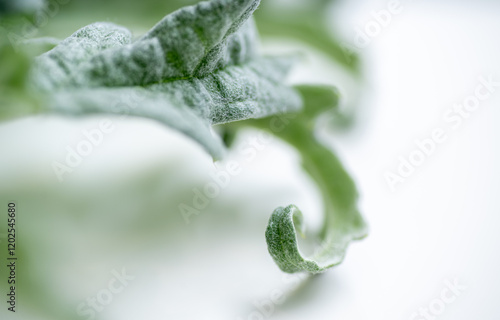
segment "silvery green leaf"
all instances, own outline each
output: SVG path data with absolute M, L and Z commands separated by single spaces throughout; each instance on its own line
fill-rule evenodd
M 203 76 L 226 66 L 245 62 L 255 56 L 256 38 L 256 29 L 250 17 L 259 4 L 261 0 L 213 0 L 180 9 L 168 15 L 142 37 L 132 43 L 130 33 L 127 29 L 108 23 L 95 23 L 79 30 L 54 49 L 38 58 L 34 74 L 36 83 L 43 89 L 50 90 L 62 87 L 80 87 L 148 85 L 154 83 Z
M 183 8 L 167 16 L 155 26 L 139 40 L 158 39 L 165 54 L 167 68 L 163 71 L 163 79 L 198 76 L 202 76 L 229 64 L 241 63 L 254 56 L 254 40 L 255 34 L 253 25 L 242 28 L 242 27 L 258 7 L 260 0 L 214 0 L 200 3 L 196 5 Z
M 89 60 L 103 50 L 120 47 L 131 42 L 132 35 L 128 29 L 111 23 L 95 23 L 80 29 L 51 50 L 41 55 L 35 59 L 32 74 L 32 82 L 36 88 L 47 92 L 59 89 L 63 87 L 68 87 L 71 82 L 72 75 L 78 73 L 79 66 L 84 62 Z
M 302 102 L 298 93 L 283 83 L 294 59 L 290 58 L 261 58 L 256 55 L 257 33 L 251 15 L 259 4 L 260 0 L 213 0 L 177 10 L 163 19 L 147 33 L 134 42 L 128 29 L 108 23 L 95 23 L 81 29 L 52 49 L 37 58 L 31 74 L 33 87 L 46 94 L 46 110 L 60 114 L 77 115 L 96 113 L 124 114 L 117 105 L 127 105 L 127 115 L 151 118 L 176 129 L 195 139 L 218 160 L 225 150 L 220 139 L 209 131 L 211 125 L 252 118 L 258 118 L 279 112 L 300 110 Z
M 154 119 L 184 133 L 200 143 L 214 158 L 219 159 L 225 151 L 220 138 L 210 133 L 210 125 L 252 118 L 259 118 L 271 114 L 288 111 L 296 111 L 301 108 L 302 102 L 300 95 L 292 88 L 281 83 L 294 59 L 278 58 L 261 58 L 238 66 L 229 66 L 206 77 L 181 80 L 151 85 L 146 87 L 88 88 L 62 90 L 51 95 L 46 107 L 49 111 L 61 114 L 76 115 L 100 113 L 137 116 Z
M 173 128 L 187 135 L 199 143 L 216 159 L 220 159 L 225 151 L 219 137 L 212 134 L 208 121 L 197 114 L 194 110 L 183 104 L 174 102 L 170 95 L 157 91 L 157 92 L 138 87 L 115 88 L 77 89 L 62 91 L 52 95 L 48 103 L 51 112 L 73 116 L 96 114 L 112 114 L 125 117 L 136 116 L 153 119 Z
M 227 67 L 204 77 L 151 85 L 148 89 L 169 94 L 172 100 L 190 107 L 198 113 L 200 117 L 207 119 L 212 124 L 218 124 L 253 118 L 260 118 L 272 114 L 301 110 L 302 102 L 300 95 L 292 88 L 283 83 L 294 59 L 282 57 L 268 57 L 253 60 L 245 64 Z
M 291 120 L 277 136 L 294 146 L 300 152 L 303 166 L 319 187 L 323 197 L 325 213 L 323 227 L 317 238 L 319 244 L 312 256 L 306 258 L 300 253 L 297 242 L 296 231 L 290 233 L 291 227 L 301 229 L 300 222 L 296 227 L 293 222 L 302 220 L 293 218 L 301 215 L 300 211 L 293 206 L 277 209 L 271 216 L 266 234 L 269 250 L 274 260 L 283 271 L 292 273 L 293 272 L 306 271 L 312 273 L 319 273 L 342 262 L 347 248 L 351 241 L 365 237 L 367 233 L 367 227 L 357 208 L 358 193 L 354 182 L 344 168 L 341 162 L 333 152 L 318 142 L 310 125 L 321 109 L 329 104 L 327 93 L 323 88 L 323 105 L 319 98 L 321 90 L 313 87 L 299 87 L 305 102 L 305 106 L 302 114 Z M 336 104 L 338 99 L 332 93 L 330 102 Z
M 271 216 L 266 232 L 266 238 L 269 252 L 278 266 L 285 272 L 291 273 L 305 271 L 311 273 L 319 273 L 342 262 L 347 248 L 351 241 L 365 237 L 367 232 L 367 227 L 357 208 L 358 192 L 353 181 L 333 152 L 318 142 L 314 134 L 314 121 L 317 115 L 337 105 L 338 93 L 335 88 L 324 86 L 299 86 L 295 88 L 300 92 L 304 102 L 304 109 L 299 113 L 286 114 L 276 117 L 245 121 L 241 125 L 252 126 L 268 131 L 292 145 L 298 150 L 301 156 L 303 166 L 319 187 L 323 197 L 325 213 L 323 227 L 319 234 L 311 236 L 312 240 L 316 245 L 316 249 L 310 256 L 306 257 L 300 251 L 297 239 L 297 233 L 304 233 L 303 216 L 299 209 L 293 205 L 276 209 Z M 234 126 L 241 124 L 230 124 Z
M 84 62 L 77 68 L 72 71 L 68 85 L 73 86 L 88 86 L 92 87 L 105 86 L 124 86 L 139 85 L 144 86 L 155 83 L 172 81 L 197 77 L 202 77 L 227 66 L 246 62 L 255 57 L 255 49 L 257 40 L 254 22 L 250 19 L 241 29 L 224 40 L 213 50 L 198 48 L 187 48 L 175 50 L 207 50 L 196 59 L 186 60 L 193 52 L 185 51 L 183 55 L 179 55 L 177 60 L 173 60 L 173 51 L 162 43 L 165 39 L 158 37 L 144 37 L 131 44 L 111 50 L 106 50 Z M 177 44 L 185 47 L 193 45 L 194 41 L 189 44 L 189 39 L 185 38 L 185 42 Z M 168 30 L 164 36 L 169 35 Z

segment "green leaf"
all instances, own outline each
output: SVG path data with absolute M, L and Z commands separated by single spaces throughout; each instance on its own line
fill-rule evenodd
M 31 75 L 33 88 L 46 94 L 46 111 L 59 114 L 76 115 L 103 113 L 110 114 L 124 114 L 154 119 L 184 133 L 200 143 L 216 160 L 224 154 L 224 146 L 220 138 L 211 134 L 210 125 L 263 117 L 280 112 L 301 110 L 302 101 L 296 90 L 283 83 L 294 60 L 290 57 L 276 58 L 263 58 L 256 55 L 257 33 L 251 15 L 259 4 L 260 0 L 214 0 L 178 10 L 167 16 L 142 37 L 132 42 L 131 33 L 125 28 L 108 23 L 95 23 L 81 29 L 49 51 L 36 58 Z
M 289 57 L 277 58 L 259 57 L 257 53 L 257 33 L 251 16 L 260 4 L 260 0 L 211 0 L 180 9 L 165 17 L 148 32 L 134 41 L 129 29 L 109 23 L 95 23 L 81 29 L 61 42 L 40 40 L 21 44 L 43 52 L 50 49 L 33 60 L 24 53 L 18 55 L 2 44 L 0 48 L 1 63 L 0 80 L 0 98 L 7 102 L 0 112 L 0 119 L 28 112 L 47 112 L 75 116 L 91 114 L 107 114 L 150 118 L 183 132 L 198 142 L 217 159 L 223 155 L 225 149 L 221 138 L 212 133 L 210 126 L 248 119 L 254 119 L 225 126 L 224 142 L 230 144 L 236 129 L 242 126 L 252 126 L 270 131 L 299 150 L 304 168 L 317 183 L 324 199 L 325 215 L 322 231 L 309 238 L 320 243 L 314 254 L 305 258 L 298 246 L 297 233 L 304 235 L 302 213 L 293 205 L 276 209 L 270 219 L 266 237 L 270 254 L 284 272 L 321 272 L 341 262 L 349 243 L 366 235 L 366 225 L 357 208 L 357 190 L 352 180 L 334 153 L 317 141 L 313 131 L 317 115 L 336 107 L 339 93 L 334 88 L 323 86 L 286 86 L 285 79 L 294 59 Z M 274 36 L 289 36 L 303 41 L 325 52 L 355 73 L 359 69 L 356 60 L 351 60 L 330 33 L 322 17 L 330 0 L 311 0 L 307 10 L 290 8 L 282 11 L 263 9 L 258 16 L 259 26 L 264 34 Z M 180 2 L 176 0 L 172 6 L 178 6 Z
M 328 111 L 337 111 L 337 107 L 339 102 L 339 91 L 334 87 L 327 85 L 298 85 L 294 87 L 300 94 L 302 96 L 305 106 L 302 111 L 303 115 L 307 117 L 307 121 L 313 121 L 322 113 Z
M 256 14 L 256 20 L 258 24 L 259 30 L 263 36 L 282 37 L 298 40 L 321 51 L 344 67 L 354 75 L 359 76 L 361 72 L 359 57 L 353 52 L 347 48 L 342 44 L 342 39 L 335 34 L 328 23 L 327 16 L 330 4 L 334 2 L 330 0 L 309 0 L 302 5 L 292 6 L 279 5 L 269 2 L 263 3 L 262 8 Z
M 315 181 L 322 193 L 324 201 L 325 213 L 323 227 L 317 238 L 321 242 L 311 257 L 305 258 L 300 254 L 297 242 L 295 227 L 300 229 L 300 225 L 294 226 L 294 215 L 301 215 L 300 211 L 292 205 L 285 208 L 278 208 L 271 216 L 266 234 L 266 238 L 270 254 L 281 269 L 286 272 L 294 272 L 305 271 L 313 273 L 321 272 L 342 262 L 348 245 L 353 240 L 360 239 L 366 236 L 367 227 L 357 208 L 358 194 L 354 183 L 343 167 L 338 158 L 329 150 L 318 142 L 311 131 L 300 121 L 293 122 L 278 136 L 291 144 L 299 150 L 304 168 Z
M 248 19 L 261 1 L 258 0 L 214 0 L 183 8 L 168 15 L 148 32 L 131 44 L 131 33 L 125 28 L 109 23 L 95 23 L 81 29 L 65 40 L 53 50 L 39 57 L 37 63 L 38 70 L 34 71 L 36 82 L 42 89 L 51 90 L 63 87 L 82 87 L 147 85 L 154 83 L 205 76 L 225 66 L 243 63 L 255 57 L 256 33 L 253 21 Z
M 24 50 L 15 50 L 11 45 L 7 43 L 6 38 L 1 37 L 6 34 L 0 30 L 0 117 L 0 121 L 6 120 L 17 117 L 29 115 L 39 111 L 39 104 L 34 97 L 26 93 L 25 87 L 28 81 L 30 65 L 31 63 L 29 54 Z
M 301 97 L 294 89 L 282 84 L 282 79 L 291 65 L 292 59 L 261 58 L 241 66 L 231 66 L 202 78 L 195 78 L 151 85 L 147 87 L 90 88 L 63 90 L 52 95 L 49 103 L 50 111 L 59 114 L 75 115 L 96 114 L 101 113 L 145 117 L 159 121 L 184 133 L 198 142 L 216 159 L 220 159 L 224 153 L 224 147 L 221 138 L 210 133 L 210 125 L 261 117 L 271 114 L 300 109 L 302 104 Z
M 304 101 L 304 110 L 297 114 L 287 114 L 278 119 L 281 125 L 277 125 L 277 117 L 246 121 L 240 125 L 252 126 L 268 131 L 295 147 L 301 155 L 303 167 L 314 180 L 319 187 L 323 197 L 325 213 L 323 227 L 319 234 L 311 236 L 314 243 L 319 242 L 315 251 L 310 257 L 304 257 L 298 248 L 297 233 L 303 232 L 302 213 L 293 205 L 276 209 L 271 216 L 266 233 L 266 239 L 269 251 L 277 265 L 285 272 L 291 273 L 303 271 L 314 273 L 322 272 L 342 262 L 347 248 L 351 241 L 365 237 L 367 232 L 367 227 L 357 208 L 358 193 L 355 184 L 334 153 L 317 141 L 313 130 L 315 116 L 336 106 L 338 99 L 337 89 L 327 87 L 301 86 L 297 90 L 302 94 Z
M 7 0 L 0 0 L 0 17 L 7 15 L 26 14 L 24 15 L 33 14 L 35 11 L 43 9 L 44 1 L 38 0 L 25 0 L 21 1 Z
M 201 2 L 197 5 L 183 8 L 167 16 L 140 39 L 138 43 L 152 39 L 157 39 L 165 54 L 167 68 L 163 70 L 162 78 L 166 79 L 208 75 L 216 69 L 229 65 L 241 63 L 255 56 L 254 43 L 256 34 L 252 20 L 247 27 L 242 28 L 258 6 L 261 0 L 218 0 L 207 2 Z
M 132 36 L 129 30 L 123 27 L 115 25 L 111 23 L 95 23 L 84 27 L 77 31 L 69 37 L 60 42 L 55 48 L 41 55 L 35 59 L 32 74 L 33 84 L 38 90 L 49 92 L 66 87 L 70 87 L 75 81 L 74 79 L 81 72 L 79 68 L 81 64 L 90 60 L 101 53 L 114 48 L 123 48 L 123 46 L 131 42 Z M 105 68 L 105 66 L 100 66 L 96 65 L 95 68 Z

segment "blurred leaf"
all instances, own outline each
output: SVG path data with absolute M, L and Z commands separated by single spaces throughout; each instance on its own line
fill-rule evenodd
M 242 122 L 241 125 L 255 127 L 268 131 L 287 142 L 298 150 L 301 156 L 303 166 L 319 187 L 323 197 L 325 212 L 323 227 L 319 235 L 314 235 L 313 239 L 321 242 L 311 257 L 304 258 L 299 250 L 297 240 L 297 233 L 303 233 L 302 213 L 293 205 L 276 209 L 271 216 L 266 233 L 266 238 L 270 254 L 281 270 L 290 273 L 305 271 L 312 273 L 319 273 L 342 262 L 348 245 L 351 241 L 365 237 L 367 232 L 367 227 L 357 208 L 358 193 L 354 183 L 334 153 L 317 141 L 313 129 L 315 117 L 321 112 L 331 109 L 337 105 L 338 97 L 337 90 L 329 87 L 301 86 L 297 90 L 302 94 L 304 101 L 304 108 L 302 112 L 297 114 L 292 114 Z
M 0 121 L 16 117 L 28 115 L 37 112 L 40 106 L 35 98 L 26 92 L 26 87 L 28 80 L 29 71 L 31 64 L 29 52 L 22 50 L 15 50 L 7 41 L 5 30 L 0 30 L 0 117 Z
M 28 14 L 40 9 L 45 5 L 44 0 L 0 0 L 0 16 L 4 15 L 21 14 Z
M 28 39 L 23 41 L 19 43 L 19 49 L 25 52 L 31 56 L 35 56 L 40 55 L 52 49 L 59 44 L 60 40 L 52 37 L 43 37 L 39 38 Z
M 359 58 L 351 51 L 343 47 L 342 42 L 334 33 L 330 31 L 330 27 L 327 23 L 327 14 L 330 4 L 334 1 L 328 0 L 303 1 L 308 5 L 300 6 L 279 6 L 275 5 L 270 1 L 263 2 L 261 9 L 256 12 L 255 16 L 260 33 L 264 36 L 283 37 L 301 41 L 319 50 L 343 66 L 354 75 L 359 75 L 360 69 Z

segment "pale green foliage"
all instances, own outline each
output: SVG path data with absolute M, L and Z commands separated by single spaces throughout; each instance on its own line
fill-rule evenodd
M 154 84 L 144 87 L 87 88 L 63 90 L 52 94 L 49 103 L 52 112 L 60 114 L 81 115 L 95 113 L 105 113 L 146 117 L 159 121 L 184 133 L 200 143 L 217 159 L 221 158 L 224 152 L 224 146 L 218 137 L 211 134 L 209 125 L 266 116 L 274 113 L 301 109 L 301 99 L 298 93 L 280 82 L 290 65 L 290 59 L 268 58 L 261 58 L 241 66 L 231 66 L 205 77 Z
M 278 128 L 271 126 L 272 119 L 267 118 L 242 122 L 241 125 L 252 126 L 269 131 L 295 147 L 300 153 L 304 168 L 314 180 L 320 189 L 323 197 L 325 214 L 323 228 L 318 235 L 311 235 L 313 242 L 319 242 L 315 251 L 310 257 L 304 258 L 298 247 L 297 238 L 297 232 L 303 233 L 302 213 L 293 205 L 276 209 L 271 216 L 266 233 L 266 239 L 269 251 L 274 260 L 283 271 L 290 273 L 304 271 L 312 273 L 319 273 L 342 262 L 348 245 L 353 240 L 360 239 L 367 235 L 367 227 L 357 208 L 358 193 L 354 183 L 336 156 L 327 148 L 318 142 L 314 134 L 314 120 L 321 113 L 337 106 L 338 94 L 334 88 L 313 86 L 300 86 L 296 88 L 301 94 L 304 101 L 304 108 L 300 113 L 288 115 L 283 121 L 284 125 Z
M 62 87 L 81 87 L 146 85 L 158 82 L 204 76 L 228 65 L 244 63 L 255 56 L 256 36 L 255 27 L 250 17 L 260 1 L 256 0 L 218 0 L 209 2 L 202 2 L 194 6 L 186 7 L 168 15 L 148 32 L 136 41 L 132 42 L 130 32 L 125 28 L 109 23 L 95 23 L 81 29 L 65 40 L 53 50 L 39 57 L 35 69 L 36 82 L 43 90 L 52 90 Z
M 60 42 L 55 48 L 47 52 L 36 58 L 33 68 L 33 82 L 37 89 L 49 92 L 66 87 L 77 86 L 89 86 L 81 79 L 79 85 L 76 80 L 81 74 L 80 67 L 103 52 L 108 52 L 109 49 L 121 48 L 122 46 L 130 43 L 132 36 L 129 30 L 123 27 L 115 25 L 111 23 L 95 23 L 79 30 L 69 37 Z M 107 66 L 101 65 L 96 65 L 95 68 L 104 68 Z
M 138 40 L 132 41 L 131 33 L 125 28 L 108 23 L 95 23 L 79 30 L 51 50 L 37 58 L 32 73 L 32 81 L 34 88 L 47 94 L 47 111 L 71 115 L 95 113 L 124 114 L 155 119 L 186 134 L 200 143 L 218 160 L 224 152 L 222 141 L 210 132 L 210 125 L 246 119 L 262 117 L 279 112 L 293 111 L 301 108 L 301 98 L 293 89 L 285 85 L 284 81 L 291 64 L 292 58 L 260 58 L 256 54 L 257 34 L 251 15 L 261 1 L 255 0 L 214 0 L 181 9 L 167 16 Z
M 263 36 L 282 37 L 291 39 L 295 41 L 300 41 L 320 51 L 347 69 L 354 75 L 359 76 L 361 72 L 360 63 L 357 54 L 348 48 L 342 43 L 342 39 L 334 33 L 329 22 L 329 9 L 335 0 L 304 0 L 297 3 L 290 5 L 285 1 L 280 3 L 269 1 L 264 1 L 261 8 L 256 14 L 256 20 L 259 26 L 259 30 Z
M 318 273 L 341 262 L 350 241 L 361 238 L 366 235 L 366 226 L 357 209 L 357 191 L 353 182 L 335 155 L 318 141 L 314 134 L 315 119 L 321 113 L 337 106 L 338 94 L 335 88 L 320 86 L 289 86 L 284 82 L 294 60 L 290 57 L 260 57 L 257 52 L 257 32 L 251 16 L 258 6 L 261 0 L 211 0 L 178 10 L 167 16 L 136 41 L 128 29 L 111 23 L 94 23 L 79 30 L 61 42 L 49 39 L 23 43 L 31 54 L 15 53 L 0 42 L 0 84 L 0 100 L 5 102 L 0 110 L 0 118 L 7 118 L 29 113 L 43 112 L 75 116 L 91 114 L 107 114 L 151 118 L 177 130 L 196 140 L 216 159 L 220 159 L 226 150 L 221 138 L 211 132 L 211 125 L 224 124 L 226 142 L 230 142 L 240 126 L 252 126 L 269 131 L 295 147 L 300 153 L 304 167 L 319 186 L 324 200 L 325 214 L 324 229 L 312 239 L 322 242 L 312 257 L 304 258 L 298 247 L 297 234 L 303 225 L 301 212 L 294 206 L 279 208 L 272 214 L 266 234 L 270 254 L 281 269 L 286 272 L 304 271 Z M 276 16 L 262 14 L 260 20 L 268 34 L 285 29 L 287 33 L 326 50 L 350 68 L 356 71 L 356 64 L 343 60 L 339 47 L 317 23 L 317 16 L 326 6 L 327 1 L 317 0 L 311 3 L 311 11 L 290 10 Z M 284 120 L 280 129 L 270 126 L 271 116 L 279 114 Z M 51 49 L 32 60 L 32 53 Z M 22 66 L 22 70 L 15 70 L 13 66 Z

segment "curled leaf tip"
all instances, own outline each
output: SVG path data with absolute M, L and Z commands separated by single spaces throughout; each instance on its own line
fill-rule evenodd
M 269 252 L 272 257 L 281 270 L 288 273 L 292 273 L 307 270 L 315 270 L 314 262 L 303 258 L 299 250 L 297 240 L 297 233 L 303 234 L 304 229 L 302 212 L 296 206 L 291 205 L 286 207 L 280 207 L 275 210 L 271 216 L 269 222 L 266 232 L 266 239 Z
M 351 240 L 360 239 L 366 235 L 366 227 L 357 236 L 352 232 L 343 233 L 340 228 L 328 234 L 323 238 L 321 243 L 310 257 L 304 257 L 299 248 L 297 238 L 297 234 L 304 236 L 304 229 L 303 216 L 300 210 L 294 204 L 286 207 L 280 207 L 275 210 L 271 216 L 266 231 L 266 239 L 269 252 L 275 262 L 281 270 L 287 273 L 306 272 L 314 274 L 321 273 L 332 267 L 341 263 L 344 258 L 347 247 Z

